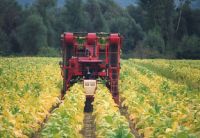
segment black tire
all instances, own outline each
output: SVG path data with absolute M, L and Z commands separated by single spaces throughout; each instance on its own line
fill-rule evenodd
M 92 112 L 93 111 L 93 107 L 92 102 L 93 102 L 93 98 L 86 98 L 84 110 L 84 112 Z

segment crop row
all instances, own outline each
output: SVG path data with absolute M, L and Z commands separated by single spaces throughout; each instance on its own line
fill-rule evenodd
M 118 106 L 115 104 L 109 91 L 106 87 L 102 85 L 98 85 L 98 87 L 96 91 L 95 98 L 93 104 L 94 108 L 93 115 L 95 116 L 96 132 L 96 137 L 99 138 L 131 138 L 135 137 L 131 134 L 129 127 L 129 125 L 125 117 L 121 115 L 120 114 Z
M 155 72 L 156 73 L 166 77 L 174 80 L 185 84 L 191 87 L 191 88 L 195 88 L 200 90 L 200 61 L 195 61 L 177 60 L 138 60 L 130 60 L 133 62 L 140 65 L 145 67 Z
M 80 133 L 83 128 L 84 110 L 85 95 L 83 90 L 82 85 L 79 85 L 75 84 L 67 93 L 64 101 L 58 109 L 54 111 L 54 112 L 50 117 L 44 128 L 41 133 L 41 137 L 46 137 L 50 138 L 57 137 L 70 137 L 68 138 L 75 137 L 73 138 L 78 137 L 80 138 L 84 136 Z M 109 91 L 106 87 L 102 85 L 98 85 L 98 87 L 96 91 L 95 98 L 93 104 L 94 108 L 93 115 L 95 118 L 96 131 L 95 132 L 96 137 L 99 138 L 105 137 L 106 138 L 120 137 L 127 138 L 131 138 L 135 137 L 131 134 L 129 127 L 129 125 L 125 117 L 121 116 L 117 105 L 115 104 Z
M 41 133 L 41 137 L 48 138 L 59 138 L 63 137 L 70 138 L 81 138 L 82 136 L 79 132 L 83 129 L 84 109 L 85 96 L 82 85 L 78 84 L 75 84 L 74 86 L 70 88 L 70 89 L 65 96 L 65 99 L 58 109 L 56 109 L 49 119 Z
M 59 68 L 54 67 L 57 63 L 57 59 L 51 58 L 1 58 L 0 61 L 0 137 L 29 137 L 36 131 L 40 128 L 41 124 L 48 114 L 50 109 L 59 102 L 58 96 L 59 96 L 61 81 Z
M 122 99 L 125 99 L 122 104 L 124 106 L 128 108 L 129 117 L 133 122 L 135 124 L 135 128 L 139 131 L 139 133 L 145 137 L 200 137 L 200 118 L 199 120 L 200 112 L 200 93 L 197 91 L 189 88 L 187 85 L 179 84 L 175 82 L 164 77 L 160 76 L 144 67 L 135 64 L 131 64 L 132 60 L 128 61 L 124 61 L 122 66 L 122 70 L 120 86 L 120 90 Z

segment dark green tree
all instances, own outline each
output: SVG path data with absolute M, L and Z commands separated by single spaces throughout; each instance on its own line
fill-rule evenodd
M 47 29 L 43 22 L 43 20 L 39 15 L 35 14 L 31 15 L 26 19 L 26 20 L 18 29 L 18 40 L 20 44 L 23 54 L 29 55 L 33 55 L 37 54 L 42 47 L 46 47 L 47 45 Z
M 65 10 L 64 15 L 67 21 L 66 23 L 69 25 L 68 31 L 76 32 L 85 31 L 86 25 L 85 13 L 84 11 L 83 4 L 82 0 L 65 0 L 65 8 L 64 6 Z
M 57 36 L 56 38 L 57 32 L 56 34 L 55 30 L 54 26 L 55 28 L 56 16 L 55 17 L 56 10 L 57 0 L 36 0 L 36 2 L 35 2 L 33 7 L 34 7 L 36 11 L 43 19 L 44 24 L 47 28 L 47 42 L 48 46 L 53 47 L 55 47 L 56 43 Z
M 35 4 L 34 2 L 36 9 L 37 7 L 37 10 L 41 16 L 42 17 L 46 20 L 44 21 L 49 21 L 46 19 L 48 19 L 53 15 L 51 14 L 52 12 L 50 11 L 54 10 L 55 6 L 56 6 L 57 0 L 36 0 Z
M 145 25 L 145 15 L 146 15 L 144 10 L 139 6 L 131 5 L 130 4 L 127 8 L 127 10 L 129 14 L 136 22 L 137 23 L 141 25 L 142 26 L 144 30 L 148 30 L 147 29 Z
M 89 30 L 89 31 L 98 32 L 109 32 L 108 24 L 107 23 L 100 9 L 99 3 L 95 0 L 87 0 L 87 2 L 85 8 L 87 12 L 89 19 L 89 20 L 91 23 Z
M 11 49 L 12 46 L 9 40 L 10 40 L 8 36 L 4 31 L 0 30 L 0 43 L 1 41 L 0 46 L 0 55 L 8 55 L 12 52 Z
M 192 59 L 200 59 L 200 37 L 198 37 L 195 35 L 189 36 L 185 35 L 182 40 L 180 47 L 179 46 L 179 51 L 177 53 L 177 58 Z
M 123 16 L 124 12 L 124 9 L 117 4 L 112 0 L 100 0 L 96 1 L 98 2 L 102 13 L 106 21 L 108 21 L 112 19 L 113 18 L 114 18 L 118 17 Z
M 9 55 L 7 54 L 18 52 L 20 51 L 19 46 L 19 45 L 16 40 L 16 35 L 13 34 L 16 34 L 16 29 L 19 24 L 20 24 L 21 20 L 20 13 L 21 15 L 22 10 L 21 8 L 15 0 L 1 0 L 0 5 L 0 42 L 0 54 L 4 54 Z
M 180 40 L 186 35 L 194 35 L 200 36 L 200 25 L 199 27 L 200 21 L 200 9 L 192 9 L 191 6 L 191 1 L 185 1 L 185 3 L 180 4 L 179 8 L 177 9 L 178 15 L 176 19 L 176 36 L 178 40 Z
M 144 42 L 144 46 L 150 50 L 152 50 L 156 51 L 160 54 L 163 54 L 165 49 L 165 45 L 164 40 L 161 35 L 160 30 L 159 28 L 155 28 L 153 29 L 148 31 L 148 32 L 145 38 Z
M 156 27 L 157 25 L 160 29 L 161 27 L 161 34 L 165 42 L 165 46 L 167 46 L 166 50 L 169 49 L 171 49 L 173 46 L 174 27 L 173 21 L 174 19 L 175 11 L 174 0 L 139 0 L 139 6 L 144 10 L 145 14 L 145 27 L 143 28 L 147 28 L 147 31 Z

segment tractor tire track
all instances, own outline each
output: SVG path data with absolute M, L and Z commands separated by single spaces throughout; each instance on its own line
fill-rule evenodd
M 83 132 L 83 137 L 86 138 L 95 138 L 95 128 L 94 121 L 94 117 L 93 117 L 91 112 L 85 112 L 84 121 L 84 126 L 83 130 L 82 134 Z
M 93 138 L 97 137 L 95 135 L 95 128 L 96 130 L 95 126 L 94 121 L 94 116 L 92 114 L 93 110 L 93 106 L 92 103 L 94 99 L 88 98 L 86 98 L 84 110 L 84 126 L 82 130 L 83 137 L 86 138 Z
M 47 123 L 50 117 L 54 110 L 55 110 L 60 107 L 60 106 L 64 99 L 63 98 L 62 99 L 60 95 L 59 98 L 58 96 L 59 102 L 57 104 L 52 106 L 49 111 L 49 114 L 46 115 L 46 117 L 40 125 L 40 127 L 36 132 L 31 135 L 31 138 L 40 138 L 40 134 L 44 128 L 46 123 Z
M 130 130 L 131 130 L 131 132 L 135 137 L 136 138 L 144 138 L 140 135 L 139 135 L 138 131 L 135 129 L 135 125 L 130 119 L 128 114 L 127 107 L 124 107 L 121 105 L 122 101 L 119 106 L 120 112 L 122 116 L 125 116 L 128 121 Z

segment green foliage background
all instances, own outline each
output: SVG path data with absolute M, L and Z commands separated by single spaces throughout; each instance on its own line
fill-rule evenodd
M 122 49 L 124 58 L 134 57 L 139 58 L 175 58 L 200 59 L 200 9 L 198 6 L 194 9 L 195 0 L 137 0 L 137 5 L 130 5 L 126 7 L 119 5 L 112 0 L 65 0 L 65 4 L 60 6 L 57 5 L 57 0 L 35 0 L 32 4 L 23 6 L 19 4 L 16 0 L 1 0 L 0 7 L 0 56 L 7 56 L 14 55 L 25 56 L 29 55 L 33 56 L 37 55 L 42 56 L 59 56 L 60 40 L 60 34 L 67 31 L 76 32 L 120 32 L 124 37 L 123 47 Z

